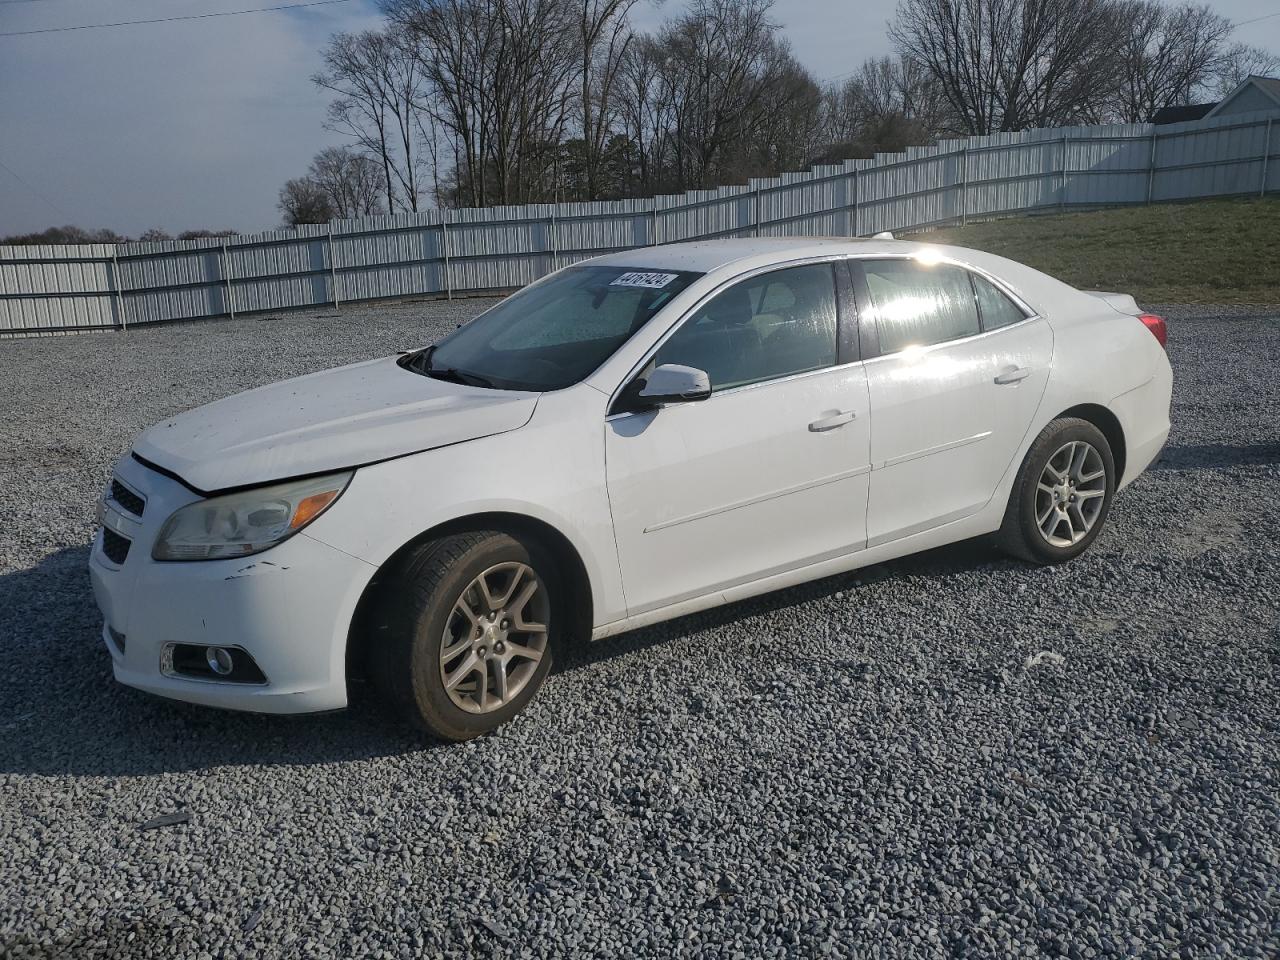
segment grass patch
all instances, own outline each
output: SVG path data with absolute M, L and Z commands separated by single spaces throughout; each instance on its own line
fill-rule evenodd
M 1020 217 L 920 233 L 911 239 L 970 247 L 1017 260 L 1080 288 L 1131 293 L 1139 302 L 1238 303 L 1280 304 L 1280 197 L 1219 200 L 1108 209 L 1058 215 Z

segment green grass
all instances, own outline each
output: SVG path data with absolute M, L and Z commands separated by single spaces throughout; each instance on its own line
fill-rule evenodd
M 1224 200 L 1118 208 L 1058 215 L 1021 217 L 920 233 L 911 239 L 971 247 L 1015 259 L 1080 288 L 1125 292 L 1146 303 L 1280 303 L 1280 197 Z

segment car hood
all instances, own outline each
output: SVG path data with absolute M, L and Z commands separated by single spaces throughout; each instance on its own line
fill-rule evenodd
M 400 367 L 394 358 L 384 358 L 316 373 L 250 390 L 177 415 L 146 430 L 134 444 L 134 453 L 148 463 L 173 474 L 200 492 L 210 492 L 357 466 L 516 429 L 530 420 L 538 394 L 485 389 L 425 377 Z

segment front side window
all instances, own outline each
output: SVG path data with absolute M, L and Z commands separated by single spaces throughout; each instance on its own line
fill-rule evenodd
M 630 267 L 584 266 L 570 269 L 543 282 L 522 289 L 427 351 L 412 356 L 404 365 L 418 373 L 494 388 L 545 391 L 565 388 L 587 377 L 701 274 Z
M 731 286 L 700 307 L 657 352 L 653 363 L 685 365 L 706 371 L 715 391 L 832 366 L 837 360 L 837 308 L 832 267 L 826 263 L 794 267 L 756 276 Z
M 911 260 L 885 260 L 862 262 L 876 321 L 881 354 L 890 354 L 911 346 L 925 346 L 980 333 L 979 317 L 968 272 L 958 267 L 946 264 L 925 265 Z

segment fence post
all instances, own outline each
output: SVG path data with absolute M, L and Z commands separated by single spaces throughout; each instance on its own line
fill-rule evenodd
M 1268 168 L 1273 120 L 1268 118 L 1265 125 L 1264 144 L 1262 158 L 1260 183 L 1259 192 L 1260 197 L 1265 195 L 1267 182 Z
M 758 183 L 754 186 L 753 209 L 753 235 L 759 238 L 761 229 L 761 191 Z
M 235 319 L 235 309 L 232 279 L 230 275 L 227 241 L 225 237 L 221 240 L 221 268 L 224 279 L 228 312 L 231 319 Z
M 852 236 L 855 238 L 861 235 L 860 228 L 860 170 L 855 166 L 853 173 L 854 194 L 853 213 L 853 227 Z
M 1151 204 L 1153 197 L 1153 187 L 1155 171 L 1157 140 L 1158 134 L 1154 127 L 1152 128 L 1151 139 L 1147 186 L 1146 203 Z
M 441 212 L 441 227 L 443 262 L 443 274 L 446 296 L 448 300 L 452 300 L 452 288 L 450 272 L 450 261 L 449 238 L 447 227 L 448 210 L 444 208 Z
M 124 310 L 118 262 L 118 244 L 112 244 L 111 273 L 111 282 L 116 308 L 116 313 L 121 329 L 127 331 L 127 321 Z
M 965 145 L 960 148 L 961 160 L 961 189 L 960 196 L 961 218 L 961 227 L 967 225 L 967 209 L 968 205 L 967 201 L 968 191 L 968 161 L 967 140 Z
M 652 201 L 653 205 L 652 210 L 651 237 L 651 245 L 658 245 L 658 209 L 656 197 Z
M 552 202 L 549 226 L 549 236 L 552 256 L 551 261 L 551 271 L 556 270 L 558 265 L 558 243 L 556 227 L 556 214 L 557 204 Z
M 329 220 L 328 227 L 328 253 L 329 257 L 333 305 L 336 311 L 339 307 L 338 280 L 338 275 L 336 261 L 336 247 L 334 241 L 333 223 Z
M 1068 140 L 1065 134 L 1060 141 L 1060 168 L 1061 180 L 1060 203 L 1061 209 L 1065 211 L 1067 204 L 1067 148 Z

